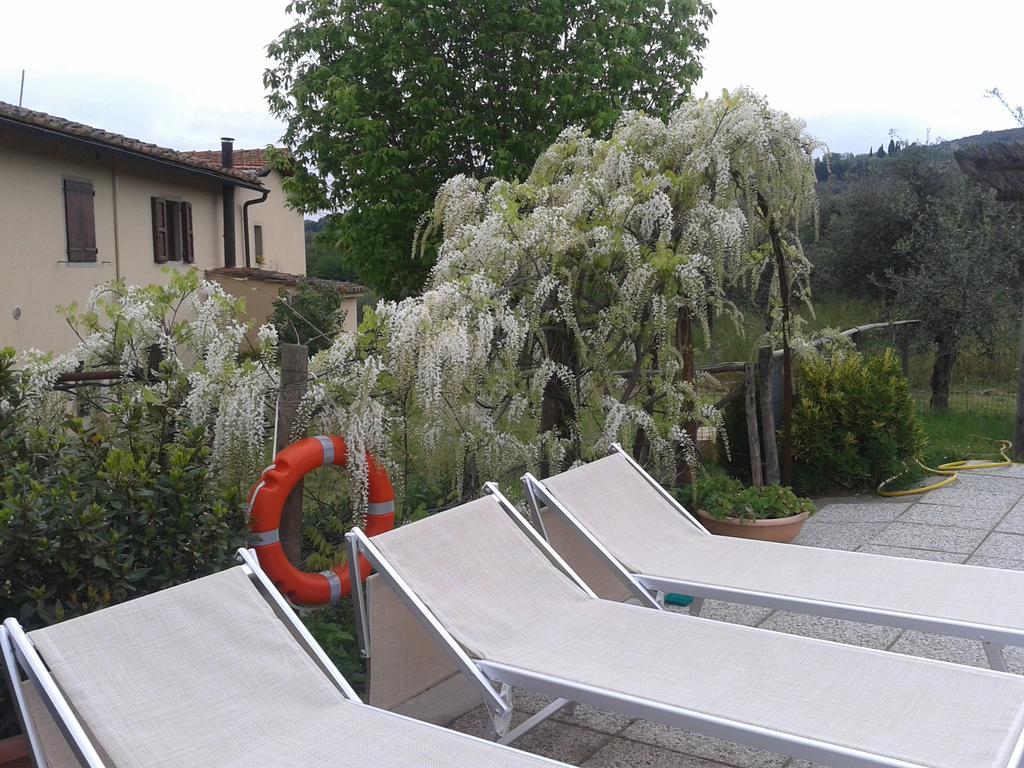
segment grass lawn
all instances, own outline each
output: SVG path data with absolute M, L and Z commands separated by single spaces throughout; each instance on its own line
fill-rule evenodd
M 919 415 L 927 437 L 927 444 L 924 451 L 924 463 L 932 467 L 942 463 L 963 459 L 988 459 L 999 460 L 997 440 L 1012 439 L 1014 416 L 1012 412 L 971 409 L 952 407 L 944 412 L 923 408 Z

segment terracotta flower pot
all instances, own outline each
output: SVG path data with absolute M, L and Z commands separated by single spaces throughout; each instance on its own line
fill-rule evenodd
M 0 768 L 31 768 L 32 764 L 29 755 L 28 744 L 23 736 L 19 735 L 4 739 L 0 739 Z
M 718 519 L 698 509 L 697 514 L 705 528 L 713 534 L 784 543 L 792 542 L 799 533 L 810 513 L 804 512 L 788 517 L 773 519 L 745 520 L 734 518 Z

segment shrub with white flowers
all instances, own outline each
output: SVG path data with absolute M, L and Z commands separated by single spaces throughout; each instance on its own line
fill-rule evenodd
M 249 485 L 267 460 L 267 438 L 278 381 L 276 332 L 270 325 L 259 330 L 259 347 L 246 346 L 246 326 L 239 321 L 239 300 L 227 294 L 217 283 L 201 280 L 197 270 L 172 274 L 166 285 L 134 286 L 118 281 L 97 285 L 81 308 L 74 304 L 63 310 L 79 341 L 69 352 L 58 355 L 32 350 L 17 355 L 14 365 L 25 406 L 26 422 L 32 428 L 56 431 L 67 416 L 84 408 L 92 420 L 121 418 L 135 406 L 159 405 L 166 414 L 164 428 L 168 442 L 173 440 L 176 429 L 202 429 L 212 442 L 214 475 L 222 485 Z M 70 391 L 54 386 L 62 373 L 100 369 L 119 372 L 119 379 L 109 384 Z
M 439 239 L 439 258 L 423 295 L 398 302 L 382 302 L 366 319 L 358 337 L 344 335 L 310 362 L 315 383 L 304 402 L 304 414 L 320 428 L 345 434 L 357 457 L 365 449 L 392 459 L 404 473 L 449 470 L 462 494 L 475 493 L 481 479 L 506 478 L 530 468 L 547 474 L 603 452 L 612 441 L 623 440 L 663 477 L 694 461 L 693 424 L 719 420 L 713 409 L 701 405 L 693 362 L 694 328 L 707 329 L 713 316 L 735 311 L 725 299 L 726 283 L 744 276 L 766 277 L 781 337 L 792 334 L 791 297 L 806 284 L 807 264 L 796 235 L 802 218 L 815 212 L 811 153 L 816 146 L 801 122 L 773 110 L 758 95 L 742 90 L 684 105 L 665 122 L 637 113 L 624 114 L 608 139 L 597 139 L 578 129 L 567 129 L 539 159 L 526 181 L 476 180 L 459 175 L 443 185 L 418 237 L 417 248 Z

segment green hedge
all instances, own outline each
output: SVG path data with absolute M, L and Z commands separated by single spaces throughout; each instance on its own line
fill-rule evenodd
M 793 413 L 792 428 L 795 485 L 808 491 L 819 491 L 837 488 L 868 490 L 892 476 L 901 472 L 919 455 L 924 443 L 924 433 L 918 422 L 908 383 L 893 352 L 889 349 L 882 356 L 867 360 L 858 353 L 822 358 L 812 357 L 802 362 L 797 403 Z

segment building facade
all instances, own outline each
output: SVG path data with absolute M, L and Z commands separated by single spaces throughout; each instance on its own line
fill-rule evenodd
M 0 284 L 0 346 L 60 351 L 70 348 L 77 339 L 56 307 L 84 301 L 96 284 L 118 278 L 137 285 L 166 282 L 166 271 L 197 268 L 205 272 L 226 267 L 260 267 L 292 275 L 305 275 L 303 216 L 286 205 L 282 188 L 283 175 L 265 164 L 254 168 L 256 151 L 240 153 L 246 162 L 236 167 L 232 143 L 226 140 L 217 154 L 175 152 L 99 129 L 0 102 L 0 264 L 5 272 Z

